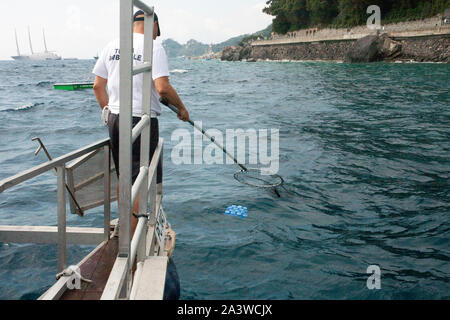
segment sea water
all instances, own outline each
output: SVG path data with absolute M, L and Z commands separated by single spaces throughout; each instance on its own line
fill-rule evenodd
M 273 192 L 256 189 L 237 183 L 232 176 L 239 168 L 232 165 L 175 165 L 171 160 L 171 152 L 178 142 L 170 139 L 175 129 L 193 130 L 166 109 L 160 119 L 161 136 L 165 139 L 164 162 L 164 208 L 177 235 L 177 245 L 173 256 L 181 281 L 182 299 L 449 299 L 450 261 L 449 193 L 450 155 L 449 64 L 343 64 L 320 62 L 290 63 L 251 63 L 172 59 L 170 63 L 171 81 L 195 119 L 203 121 L 204 127 L 219 129 L 278 129 L 280 134 L 280 174 L 287 181 L 279 199 Z M 0 180 L 47 161 L 44 153 L 34 156 L 37 144 L 30 139 L 40 137 L 54 158 L 107 137 L 107 130 L 100 121 L 101 111 L 91 90 L 75 92 L 54 91 L 52 85 L 56 82 L 73 82 L 94 80 L 91 72 L 95 61 L 0 62 Z M 0 299 L 35 299 L 54 283 L 57 270 L 57 249 L 55 245 L 0 244 Z M 56 225 L 56 177 L 50 172 L 0 194 L 0 225 Z M 102 207 L 88 212 L 84 218 L 68 215 L 69 226 L 103 227 Z M 92 250 L 93 246 L 68 246 L 68 264 L 75 264 Z M 381 290 L 368 290 L 369 267 L 375 265 L 381 269 Z M 224 215 L 224 210 L 233 203 L 249 208 L 247 219 Z M 113 206 L 113 216 L 117 218 L 117 206 Z

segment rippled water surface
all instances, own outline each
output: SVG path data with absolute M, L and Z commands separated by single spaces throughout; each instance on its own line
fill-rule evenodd
M 237 167 L 230 165 L 174 165 L 170 157 L 172 149 L 179 141 L 170 141 L 173 130 L 180 128 L 192 130 L 166 110 L 160 120 L 161 134 L 165 141 L 165 208 L 178 238 L 174 257 L 181 280 L 183 299 L 449 299 L 450 261 L 449 193 L 450 149 L 449 66 L 444 64 L 387 64 L 353 65 L 329 63 L 232 63 L 178 59 L 170 61 L 171 79 L 194 118 L 203 121 L 203 126 L 221 129 L 280 129 L 280 172 L 290 193 L 283 191 L 280 200 L 271 193 L 240 185 L 232 178 Z M 44 162 L 44 155 L 33 156 L 36 146 L 30 138 L 40 136 L 53 156 L 59 156 L 106 137 L 108 131 L 101 125 L 99 108 L 91 91 L 75 92 L 53 91 L 52 83 L 90 80 L 93 61 L 36 62 L 0 62 L 0 180 Z M 35 299 L 54 281 L 56 272 L 56 246 L 0 244 L 0 299 Z M 56 179 L 52 172 L 0 194 L 0 225 L 56 225 Z M 84 218 L 71 216 L 67 219 L 72 226 L 102 226 L 102 211 L 96 208 Z M 380 265 L 382 290 L 369 291 L 366 286 L 368 265 Z M 249 208 L 249 218 L 243 219 L 224 216 L 225 208 L 235 203 Z M 69 246 L 68 263 L 78 263 L 93 247 Z

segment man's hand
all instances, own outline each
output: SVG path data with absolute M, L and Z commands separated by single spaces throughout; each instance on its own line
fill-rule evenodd
M 178 109 L 178 118 L 183 121 L 187 122 L 189 119 L 189 114 L 183 103 L 175 90 L 172 86 L 169 81 L 169 77 L 162 77 L 154 80 L 155 87 L 161 98 L 165 100 L 168 104 L 169 102 L 173 105 Z
M 189 113 L 186 108 L 181 108 L 183 109 L 179 109 L 178 116 L 179 119 L 185 122 L 187 122 L 189 119 Z

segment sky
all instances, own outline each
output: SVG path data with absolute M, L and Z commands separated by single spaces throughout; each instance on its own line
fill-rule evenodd
M 9 60 L 11 56 L 17 54 L 14 32 L 16 28 L 21 54 L 30 54 L 27 29 L 30 26 L 34 52 L 44 51 L 43 38 L 42 34 L 45 29 L 48 50 L 55 51 L 64 58 L 92 58 L 109 42 L 119 36 L 119 0 L 39 0 L 13 1 L 1 0 L 0 5 L 0 60 Z M 266 6 L 266 0 L 152 0 L 144 0 L 149 6 L 154 6 L 159 18 L 162 33 L 161 40 L 171 38 L 183 44 L 192 39 L 205 43 L 219 43 L 237 35 L 252 33 L 266 28 L 272 21 L 273 17 L 263 13 L 262 9 Z

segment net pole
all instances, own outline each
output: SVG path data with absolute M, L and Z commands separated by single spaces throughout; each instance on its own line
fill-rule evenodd
M 248 170 L 243 164 L 239 163 L 237 159 L 227 151 L 225 147 L 218 143 L 214 138 L 207 134 L 205 130 L 197 125 L 195 122 L 190 119 L 187 121 L 195 128 L 199 131 L 206 137 L 217 146 L 227 155 L 238 165 L 245 171 L 249 171 Z M 162 98 L 159 101 L 173 111 L 174 113 L 178 114 L 179 112 L 177 108 L 173 105 L 169 103 L 166 99 Z

